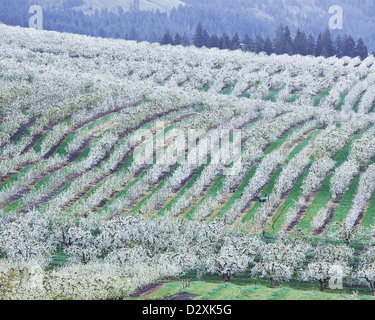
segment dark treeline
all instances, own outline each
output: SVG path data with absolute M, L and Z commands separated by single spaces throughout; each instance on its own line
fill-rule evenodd
M 217 48 L 221 49 L 236 50 L 240 49 L 246 51 L 259 53 L 264 51 L 267 55 L 276 54 L 287 54 L 292 55 L 296 54 L 328 57 L 335 56 L 339 57 L 348 56 L 353 58 L 359 56 L 363 61 L 368 55 L 368 50 L 362 38 L 356 42 L 350 35 L 338 36 L 334 40 L 328 27 L 324 33 L 319 33 L 317 40 L 311 33 L 307 36 L 305 32 L 298 29 L 293 39 L 292 35 L 288 26 L 279 25 L 272 40 L 268 35 L 265 40 L 261 34 L 257 34 L 254 39 L 246 33 L 245 37 L 241 40 L 237 32 L 231 38 L 225 31 L 220 37 L 215 34 L 209 34 L 203 27 L 201 23 L 198 23 L 191 43 L 185 32 L 182 38 L 178 31 L 173 38 L 168 30 L 159 43 L 163 45 L 181 45 L 186 46 L 192 44 L 197 47 Z
M 187 45 L 191 43 L 198 46 L 215 47 L 226 49 L 239 49 L 257 52 L 264 51 L 269 54 L 273 52 L 291 54 L 296 53 L 329 56 L 336 55 L 340 57 L 346 55 L 351 57 L 359 55 L 363 58 L 366 54 L 366 49 L 362 38 L 356 41 L 350 36 L 341 31 L 334 30 L 335 38 L 329 31 L 319 35 L 323 21 L 328 22 L 328 16 L 314 16 L 314 11 L 305 11 L 308 18 L 304 20 L 299 16 L 292 17 L 294 22 L 293 28 L 286 27 L 281 30 L 276 21 L 283 21 L 288 13 L 288 6 L 298 6 L 299 2 L 295 0 L 289 0 L 285 3 L 280 1 L 277 6 L 270 0 L 252 0 L 251 5 L 259 9 L 255 10 L 249 8 L 249 0 L 235 0 L 231 1 L 221 0 L 185 0 L 186 6 L 180 6 L 169 13 L 157 11 L 139 11 L 139 6 L 133 5 L 126 11 L 120 7 L 113 11 L 107 9 L 82 11 L 83 0 L 63 0 L 61 4 L 51 5 L 47 7 L 43 6 L 43 29 L 81 34 L 85 35 L 141 41 L 169 43 Z M 38 4 L 38 0 L 0 0 L 0 21 L 6 24 L 27 27 L 30 15 L 28 11 L 31 4 Z M 360 17 L 359 22 L 352 22 L 350 17 L 346 17 L 346 22 L 350 27 L 350 33 L 365 34 L 364 29 L 365 25 L 371 31 L 370 25 L 375 24 L 368 16 L 375 12 L 375 4 L 367 3 L 361 10 L 353 10 L 353 15 Z M 200 20 L 205 27 L 202 31 L 202 37 L 198 36 L 196 26 Z M 324 12 L 328 12 L 327 4 L 321 0 L 316 0 Z M 351 6 L 352 1 L 340 0 L 344 6 Z M 296 24 L 304 26 L 304 32 L 297 30 Z M 367 44 L 373 43 L 373 39 L 368 37 L 365 40 Z M 277 28 L 276 37 L 273 31 Z M 296 35 L 292 39 L 291 32 Z

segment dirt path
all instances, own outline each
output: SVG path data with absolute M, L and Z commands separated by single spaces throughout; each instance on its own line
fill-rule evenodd
M 179 293 L 171 296 L 166 297 L 162 300 L 177 300 L 181 301 L 192 300 L 197 297 L 199 297 L 199 295 L 198 294 L 184 293 Z
M 139 289 L 137 292 L 130 296 L 128 297 L 137 298 L 141 298 L 153 293 L 168 283 L 164 282 L 158 282 L 156 283 L 151 284 Z

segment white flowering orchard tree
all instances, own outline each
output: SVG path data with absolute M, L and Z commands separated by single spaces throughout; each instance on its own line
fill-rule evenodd
M 325 224 L 327 220 L 331 214 L 331 209 L 327 207 L 320 209 L 318 212 L 314 217 L 311 222 L 311 229 L 316 232 L 322 228 Z
M 249 264 L 254 262 L 254 260 L 259 254 L 259 253 L 265 244 L 257 237 L 252 237 L 242 234 L 237 234 L 226 238 L 224 245 L 223 245 L 218 252 L 212 252 L 206 259 L 205 263 L 207 272 L 219 275 L 223 281 L 230 281 L 232 276 L 245 271 L 249 265 Z
M 301 274 L 303 281 L 319 281 L 320 287 L 320 291 L 323 291 L 326 286 L 327 288 L 330 279 L 341 280 L 351 271 L 348 264 L 353 255 L 354 250 L 345 245 L 336 246 L 320 242 L 315 248 L 311 250 L 312 260 L 302 272 Z
M 206 267 L 208 272 L 212 274 L 216 274 L 220 276 L 223 282 L 227 280 L 230 281 L 231 277 L 234 275 L 245 271 L 248 266 L 250 262 L 250 257 L 240 252 L 235 247 L 230 245 L 226 245 L 221 248 L 219 253 L 213 254 L 207 258 L 206 263 Z
M 17 262 L 24 262 L 33 263 L 37 265 L 44 266 L 49 264 L 51 257 L 51 253 L 54 247 L 49 234 L 47 221 L 37 212 L 32 211 L 24 216 L 17 219 L 7 220 L 7 223 L 0 228 L 0 250 L 10 261 Z
M 359 265 L 356 271 L 353 275 L 355 279 L 367 286 L 371 289 L 373 297 L 374 295 L 375 297 L 375 247 L 371 246 L 369 246 L 364 253 L 360 256 L 360 260 Z
M 323 237 L 329 239 L 329 238 L 334 240 L 344 242 L 348 246 L 354 241 L 366 243 L 371 241 L 371 228 L 364 227 L 359 225 L 352 227 L 347 224 L 345 220 L 344 221 L 331 223 L 324 232 Z
M 293 274 L 302 264 L 310 247 L 310 246 L 303 241 L 292 241 L 285 237 L 280 237 L 276 242 L 265 245 L 260 252 L 261 257 L 261 261 L 256 264 L 252 270 L 252 275 L 257 275 L 263 278 L 268 278 L 271 282 L 271 288 L 275 288 L 275 281 L 288 281 L 292 278 Z
M 370 166 L 369 166 L 367 170 L 361 176 L 356 196 L 355 197 L 351 208 L 346 218 L 345 217 L 345 222 L 348 228 L 354 228 L 358 220 L 366 205 L 373 195 L 375 190 L 375 164 Z

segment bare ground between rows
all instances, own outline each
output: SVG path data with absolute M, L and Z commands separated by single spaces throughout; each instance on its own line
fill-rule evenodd
M 161 203 L 158 205 L 157 210 L 156 212 L 161 210 L 167 206 L 170 202 L 175 200 L 178 194 L 178 192 L 182 190 L 194 177 L 197 173 L 198 169 L 193 171 L 190 176 L 183 181 L 177 189 L 173 190 L 175 192 L 171 194 L 170 195 L 170 196 Z M 210 185 L 205 187 L 202 191 L 199 196 L 195 197 L 194 201 L 189 208 L 195 205 L 204 197 L 206 193 L 212 186 L 214 182 L 211 182 Z M 248 125 L 249 125 L 255 121 L 254 119 L 249 120 L 249 121 L 242 125 L 241 129 L 242 128 Z M 204 137 L 208 136 L 208 132 L 201 137 L 203 139 Z M 211 157 L 211 152 L 207 153 L 207 157 Z M 177 217 L 181 215 L 181 213 L 179 213 L 174 216 Z M 183 215 L 186 214 L 186 210 L 184 210 Z M 243 143 L 246 140 L 242 140 Z M 217 147 L 219 146 L 214 146 Z
M 160 300 L 173 300 L 186 301 L 191 300 L 200 296 L 197 294 L 195 294 L 183 292 L 184 293 L 179 293 L 166 297 Z
M 41 158 L 47 159 L 59 148 L 61 144 L 69 135 L 77 133 L 81 129 L 86 126 L 88 126 L 96 121 L 105 117 L 109 115 L 120 111 L 130 107 L 134 107 L 140 104 L 139 102 L 124 106 L 98 114 L 94 117 L 88 120 L 83 122 L 76 126 L 61 138 L 57 144 L 45 155 Z M 42 132 L 34 136 L 30 143 L 27 144 L 21 154 L 22 155 L 26 153 L 31 150 L 31 149 L 42 136 L 52 128 L 44 127 Z M 25 165 L 31 165 L 41 161 L 39 160 L 37 161 L 33 161 L 26 163 L 20 163 L 16 168 L 16 170 L 13 170 L 5 176 L 1 178 L 0 183 L 4 182 L 9 178 L 20 172 Z M 96 137 L 91 136 L 89 140 L 84 143 L 83 146 L 73 154 L 68 157 L 67 163 L 75 160 L 79 155 L 77 151 L 81 151 L 87 147 Z M 31 126 L 27 124 L 23 126 L 21 131 Z
M 251 207 L 257 202 L 257 200 L 253 198 L 248 201 L 245 206 L 241 211 L 236 217 L 233 221 L 238 221 L 243 219 L 248 212 Z M 311 129 L 302 137 L 299 139 L 293 142 L 293 143 L 285 152 L 286 156 L 289 156 L 296 146 L 308 137 L 311 133 L 315 131 L 317 129 Z M 290 192 L 290 191 L 283 194 L 277 207 L 273 212 L 277 212 L 282 205 L 284 204 Z M 306 155 L 306 156 L 310 156 L 312 151 L 310 149 L 309 151 Z M 283 166 L 278 166 L 274 172 L 273 174 L 282 167 Z M 283 136 L 286 134 L 285 132 L 281 135 Z M 272 144 L 268 144 L 267 149 L 270 145 Z M 296 126 L 292 127 L 295 128 Z M 273 217 L 273 214 L 272 216 L 269 217 Z
M 297 219 L 288 227 L 287 232 L 291 232 L 300 222 L 304 217 L 307 210 L 311 205 L 315 199 L 319 191 L 319 189 L 314 191 L 307 201 L 304 207 L 299 211 L 297 215 Z M 331 198 L 328 205 L 328 207 L 333 210 L 330 211 L 332 211 L 330 215 L 324 225 L 319 230 L 313 231 L 312 232 L 313 235 L 322 235 L 327 227 L 331 221 L 335 211 L 338 207 L 339 205 L 337 201 L 337 199 L 334 203 Z M 359 130 L 354 133 L 354 135 L 348 140 L 350 141 L 355 135 L 359 134 L 365 130 Z M 361 215 L 357 220 L 356 224 L 360 223 L 363 217 L 363 211 Z M 310 150 L 309 155 L 312 155 L 312 150 Z M 338 152 L 332 157 L 334 158 L 338 153 Z
M 133 147 L 128 154 L 123 157 L 122 161 L 120 161 L 118 165 L 109 173 L 97 179 L 92 183 L 90 184 L 89 188 L 85 188 L 83 192 L 81 193 L 67 204 L 63 207 L 65 211 L 69 206 L 71 206 L 78 201 L 83 197 L 87 196 L 90 191 L 92 190 L 105 180 L 114 175 L 120 170 L 129 157 L 134 151 L 136 147 Z M 95 211 L 96 211 L 102 208 L 114 197 L 123 190 L 117 190 L 112 193 L 108 199 L 103 199 L 98 206 L 95 207 Z M 196 113 L 194 112 L 183 115 L 177 119 L 175 119 L 169 123 L 170 126 L 188 117 L 192 116 Z M 143 167 L 134 174 L 134 178 L 136 179 L 144 172 L 147 167 Z M 134 179 L 130 181 L 130 183 L 134 181 Z M 160 178 L 157 183 L 160 182 Z
M 168 283 L 166 282 L 155 282 L 157 283 L 150 284 L 138 289 L 136 292 L 129 296 L 129 298 L 141 298 L 146 296 L 154 292 L 162 287 Z
M 90 171 L 86 169 L 86 171 L 79 174 L 76 174 L 68 178 L 61 184 L 47 195 L 47 197 L 44 197 L 42 202 L 40 201 L 32 206 L 36 207 L 41 206 L 41 203 L 48 201 L 58 194 L 67 183 L 71 182 L 82 175 L 84 173 Z M 96 164 L 94 168 L 99 167 L 101 163 L 106 159 L 116 146 L 129 132 L 125 132 L 119 137 L 118 141 L 110 150 L 106 152 L 106 154 L 103 159 Z M 31 189 L 27 187 L 20 192 L 16 195 L 11 198 L 11 202 L 7 201 L 6 206 L 20 199 L 26 193 Z M 38 177 L 38 183 L 52 172 L 56 172 L 62 169 L 67 166 L 69 162 L 63 163 L 63 167 L 60 167 L 56 170 L 54 169 L 46 171 L 46 172 Z M 152 120 L 142 122 L 138 128 L 145 124 L 154 120 L 155 119 L 150 119 Z M 164 113 L 160 116 L 164 116 L 176 110 L 172 110 Z M 89 142 L 95 140 L 95 137 L 90 137 Z M 120 164 L 123 164 L 127 159 L 123 159 Z M 84 150 L 84 146 L 79 149 Z M 86 148 L 89 146 L 85 144 Z M 90 168 L 91 171 L 93 168 Z M 118 169 L 119 165 L 116 169 Z

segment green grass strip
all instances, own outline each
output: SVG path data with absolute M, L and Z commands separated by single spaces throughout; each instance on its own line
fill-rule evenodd
M 309 231 L 310 233 L 311 229 L 311 222 L 316 215 L 319 210 L 326 206 L 331 197 L 330 188 L 330 180 L 332 176 L 331 174 L 330 176 L 326 178 L 319 189 L 319 190 L 311 205 L 308 207 L 305 213 L 298 226 L 299 229 L 304 229 Z
M 303 87 L 299 89 L 298 90 L 298 91 L 294 93 L 293 92 L 287 100 L 288 103 L 292 103 L 298 100 L 300 96 L 300 92 L 302 91 L 304 87 Z
M 147 174 L 152 167 L 156 164 L 157 158 L 152 159 L 154 160 L 152 164 L 149 164 L 149 165 L 146 170 L 129 185 L 123 190 L 114 196 L 103 208 L 98 211 L 98 213 L 102 213 L 104 212 L 108 213 L 108 208 L 111 203 L 115 200 L 120 197 L 126 196 L 127 193 L 130 188 Z M 172 125 L 164 129 L 164 131 L 160 132 L 155 136 L 153 137 L 154 141 L 154 145 L 156 145 L 156 140 L 160 138 L 167 132 L 172 129 L 177 125 L 175 124 Z
M 345 218 L 349 212 L 351 207 L 358 188 L 360 177 L 360 175 L 357 175 L 351 182 L 348 189 L 343 196 L 342 201 L 341 201 L 339 206 L 334 213 L 334 215 L 332 219 L 332 222 L 342 222 Z
M 254 175 L 256 171 L 257 167 L 258 166 L 253 166 L 248 173 L 245 178 L 243 182 L 237 190 L 222 208 L 217 215 L 217 217 L 223 217 L 228 210 L 232 207 L 236 200 L 238 200 L 241 196 L 245 189 L 248 185 L 251 179 Z
M 208 164 L 201 165 L 196 174 L 190 180 L 178 193 L 171 201 L 170 200 L 166 206 L 164 206 L 160 211 L 159 209 L 158 216 L 162 216 L 165 212 L 172 208 L 172 206 L 176 203 L 178 199 L 186 193 L 194 184 L 201 175 L 204 169 L 208 166 L 211 161 L 211 157 L 209 157 L 207 163 Z M 189 217 L 185 217 L 189 219 L 191 218 Z
M 221 91 L 220 93 L 224 95 L 230 95 L 235 87 L 237 83 L 238 82 L 236 82 L 232 84 L 226 88 Z
M 191 207 L 191 211 L 190 209 L 185 216 L 186 219 L 192 219 L 192 215 L 196 208 L 205 200 L 207 196 L 215 197 L 222 188 L 222 181 L 225 177 L 221 174 L 220 177 L 215 181 L 213 185 L 205 194 L 199 201 L 196 205 Z M 209 157 L 206 164 L 202 165 L 197 172 L 188 183 L 177 195 L 177 196 L 168 203 L 167 206 L 160 210 L 158 215 L 164 214 L 165 210 L 170 209 L 173 204 L 193 185 L 207 165 L 209 165 L 211 161 L 211 157 Z M 229 135 L 229 141 L 233 143 L 233 135 Z M 254 123 L 250 123 L 247 128 L 254 126 Z M 214 152 L 217 152 L 221 146 L 216 148 Z
M 168 180 L 176 171 L 181 165 L 177 164 L 176 164 L 171 172 L 168 173 L 167 177 L 164 178 L 155 188 L 151 188 L 150 193 L 150 194 L 140 200 L 137 204 L 128 214 L 131 215 L 137 214 L 142 205 L 147 202 L 147 200 L 151 198 L 155 192 L 156 192 L 162 188 Z M 160 216 L 160 211 L 156 214 L 159 216 Z
M 321 101 L 324 97 L 328 96 L 329 92 L 330 92 L 330 88 L 329 88 L 322 90 L 315 98 L 314 96 L 314 101 L 313 106 L 315 107 L 319 106 Z
M 277 98 L 277 97 L 279 93 L 284 87 L 285 86 L 282 86 L 280 87 L 270 91 L 269 93 L 264 100 L 267 101 L 269 101 L 276 102 Z
M 361 101 L 363 97 L 364 92 L 357 100 L 354 105 L 353 107 L 353 111 L 356 113 L 358 113 L 358 108 Z
M 170 282 L 145 297 L 140 299 L 144 300 L 163 299 L 183 293 L 188 294 L 195 295 L 194 300 L 217 300 L 221 301 L 234 300 L 349 300 L 349 294 L 343 294 L 341 290 L 336 292 L 327 290 L 322 292 L 312 289 L 316 287 L 307 286 L 295 288 L 296 286 L 280 284 L 274 289 L 269 287 L 269 281 L 261 279 L 257 281 L 252 281 L 242 285 L 236 284 L 235 279 L 230 283 L 220 283 L 216 281 L 192 281 L 190 285 L 183 289 L 183 282 Z M 375 298 L 368 295 L 360 294 L 358 296 L 360 300 L 372 300 Z M 255 284 L 255 282 L 262 283 L 262 285 Z
M 368 205 L 368 207 L 365 213 L 364 214 L 361 224 L 361 226 L 368 228 L 375 225 L 375 195 L 373 195 Z
M 375 101 L 374 101 L 371 108 L 369 112 L 372 113 L 375 111 Z
M 49 130 L 51 131 L 48 131 L 44 134 L 43 135 L 36 143 L 33 148 L 36 153 L 40 153 L 41 152 L 41 148 L 42 144 L 47 137 L 51 134 L 52 134 L 53 130 Z M 68 126 L 71 119 L 68 119 L 62 123 Z
M 202 88 L 202 91 L 207 92 L 208 92 L 208 91 L 211 87 L 213 83 L 212 82 L 206 85 Z
M 21 198 L 16 201 L 12 203 L 4 209 L 5 212 L 16 211 L 20 210 L 24 205 L 23 202 L 23 198 Z M 48 184 L 52 177 L 56 175 L 56 173 L 53 173 L 45 177 L 37 183 L 34 187 L 30 186 L 30 189 L 34 190 L 38 190 L 42 188 L 43 186 L 48 185 Z
M 213 198 L 217 197 L 218 195 L 221 191 L 223 186 L 222 184 L 225 176 L 223 175 L 221 175 L 215 182 L 214 184 L 202 198 L 197 205 L 193 206 L 191 209 L 185 216 L 186 219 L 192 220 L 192 218 L 196 210 L 206 199 L 210 197 Z
M 304 179 L 308 173 L 308 170 L 305 170 L 297 180 L 296 179 L 295 185 L 290 192 L 287 198 L 277 211 L 273 217 L 271 221 L 270 228 L 270 232 L 276 231 L 280 229 L 285 218 L 285 215 L 295 202 L 293 201 L 297 201 L 300 195 L 301 190 L 300 188 Z M 300 152 L 309 144 L 312 139 L 322 132 L 322 130 L 318 129 L 309 134 L 307 138 L 302 142 L 297 145 L 288 156 L 285 161 L 286 165 Z M 250 207 L 249 213 L 253 211 L 253 209 L 258 208 L 261 204 L 256 202 L 251 209 Z M 264 190 L 262 194 L 265 193 L 271 193 L 273 189 Z M 310 167 L 315 158 L 311 157 L 310 156 Z
M 301 194 L 301 188 L 303 181 L 306 177 L 308 174 L 308 170 L 305 170 L 300 177 L 296 182 L 292 190 L 289 194 L 287 198 L 284 202 L 278 209 L 276 213 L 271 220 L 270 231 L 276 233 L 280 230 L 284 222 L 286 213 L 294 206 L 294 201 L 298 200 Z
M 336 105 L 335 110 L 337 111 L 341 111 L 342 109 L 343 104 L 344 106 L 345 99 L 349 92 L 345 92 L 345 93 L 341 95 L 339 103 Z
M 271 194 L 274 188 L 276 182 L 280 175 L 282 171 L 282 168 L 279 168 L 272 177 L 267 185 L 262 191 L 260 194 L 262 194 L 262 195 L 266 193 Z M 257 201 L 249 208 L 246 214 L 242 220 L 242 222 L 245 222 L 249 220 L 254 217 L 255 212 L 257 211 L 260 206 L 264 205 L 264 204 Z
M 327 206 L 327 204 L 331 197 L 330 186 L 330 181 L 332 177 L 331 173 L 324 181 L 321 186 L 317 194 L 312 203 L 306 211 L 297 228 L 307 229 L 305 230 L 311 231 L 311 222 L 319 210 Z M 335 162 L 335 168 L 340 166 L 347 160 L 350 150 L 352 143 L 356 140 L 361 138 L 363 134 L 360 134 L 353 137 L 346 145 L 333 159 Z
M 322 129 L 318 129 L 309 134 L 305 140 L 297 145 L 287 157 L 285 162 L 288 163 L 289 163 L 291 159 L 306 147 L 307 147 L 311 140 L 313 139 L 323 131 Z
M 258 166 L 257 164 L 250 169 L 243 182 L 238 189 L 225 205 L 222 208 L 219 212 L 217 216 L 220 217 L 224 216 L 227 211 L 231 208 L 234 203 L 242 194 L 244 190 L 247 186 L 251 179 L 255 173 Z M 286 133 L 283 137 L 274 142 L 268 147 L 264 153 L 263 157 L 259 160 L 258 165 L 264 157 L 265 156 L 279 148 L 288 138 L 293 132 L 293 131 L 298 129 L 302 127 L 301 126 L 292 129 Z
M 361 226 L 368 228 L 371 226 L 375 226 L 375 192 L 368 203 L 368 207 L 364 213 L 361 223 Z M 368 165 L 369 166 L 375 163 L 375 156 L 374 156 Z

